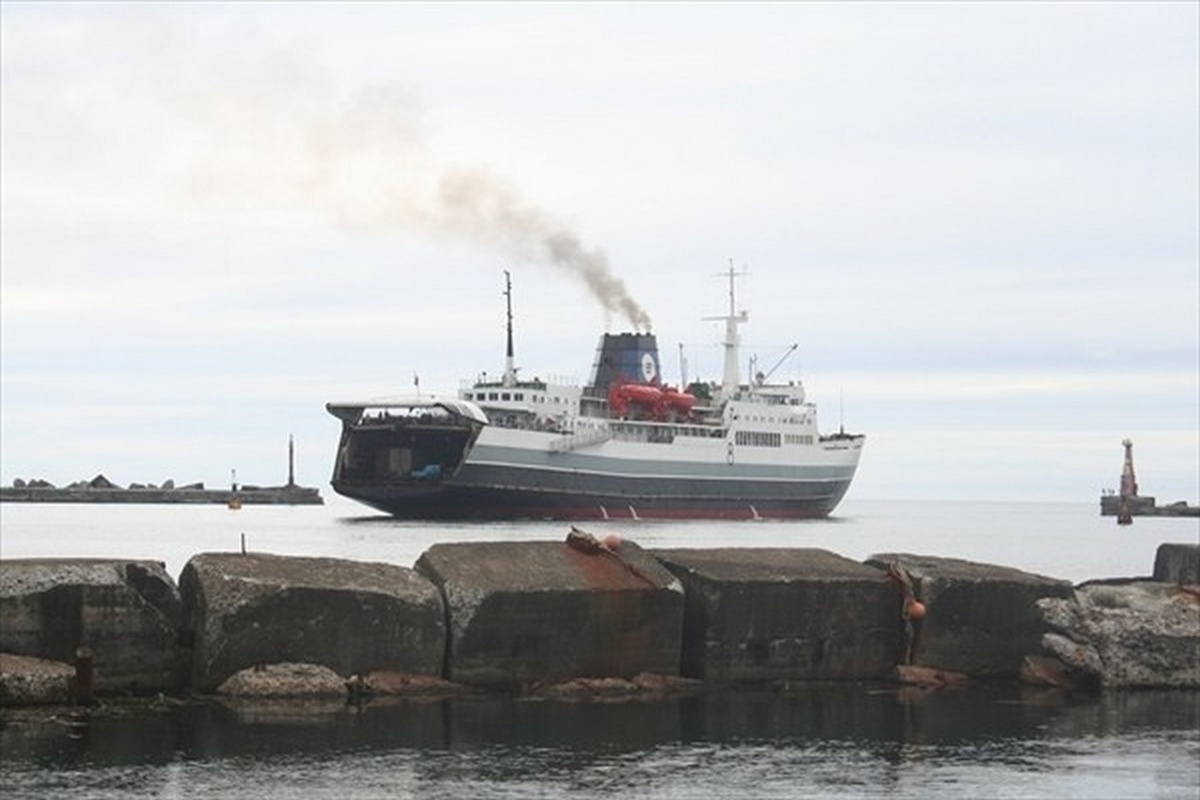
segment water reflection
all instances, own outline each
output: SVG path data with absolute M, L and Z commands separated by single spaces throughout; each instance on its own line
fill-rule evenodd
M 1028 691 L 1018 687 L 948 691 L 912 691 L 851 686 L 823 685 L 788 691 L 727 690 L 656 702 L 582 703 L 478 697 L 443 700 L 382 700 L 357 708 L 340 702 L 218 701 L 168 708 L 96 710 L 81 738 L 72 738 L 65 717 L 33 713 L 9 718 L 0 735 L 6 759 L 44 763 L 145 763 L 185 758 L 206 759 L 259 754 L 406 748 L 468 750 L 495 745 L 598 751 L 637 751 L 667 742 L 700 743 L 801 743 L 809 740 L 941 745 L 972 741 L 1113 735 L 1140 730 L 1195 730 L 1200 718 L 1197 693 L 1164 691 L 1110 694 L 1100 698 L 1075 698 L 1055 692 Z
M 213 796 L 257 783 L 266 797 L 283 769 L 289 780 L 329 782 L 337 775 L 356 786 L 376 785 L 382 794 L 397 788 L 492 793 L 499 784 L 514 790 L 552 785 L 562 790 L 616 794 L 632 784 L 649 794 L 674 795 L 671 782 L 752 786 L 761 794 L 787 795 L 800 775 L 810 789 L 858 787 L 863 793 L 900 792 L 931 770 L 969 770 L 985 788 L 991 772 L 1002 769 L 1008 782 L 1053 769 L 1057 760 L 1083 758 L 1116 763 L 1132 741 L 1143 741 L 1152 761 L 1156 742 L 1171 741 L 1193 755 L 1200 751 L 1200 712 L 1193 692 L 1142 692 L 1082 698 L 1010 687 L 928 692 L 824 684 L 791 691 L 720 691 L 662 702 L 576 703 L 474 697 L 431 701 L 387 700 L 357 708 L 338 703 L 215 702 L 168 708 L 100 709 L 81 738 L 70 738 L 68 726 L 43 714 L 8 715 L 0 737 L 3 786 L 37 793 L 87 784 L 100 796 L 122 796 L 133 786 L 157 796 L 189 796 L 202 785 Z M 1162 781 L 1194 790 L 1187 771 L 1162 778 L 1160 762 L 1144 767 L 1160 790 Z M 1107 754 L 1102 742 L 1126 737 Z

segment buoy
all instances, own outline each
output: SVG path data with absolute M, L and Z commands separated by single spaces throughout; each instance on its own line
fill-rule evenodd
M 603 540 L 603 544 L 608 550 L 613 551 L 618 550 L 622 543 L 622 537 L 617 533 L 608 533 Z
M 908 618 L 915 621 L 920 620 L 925 616 L 926 608 L 922 603 L 914 599 L 908 601 L 906 610 Z

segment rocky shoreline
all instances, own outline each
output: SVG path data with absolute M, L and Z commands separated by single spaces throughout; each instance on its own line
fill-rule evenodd
M 214 697 L 370 703 L 388 697 L 440 697 L 477 693 L 596 702 L 652 699 L 728 686 L 783 686 L 820 682 L 882 682 L 943 689 L 989 681 L 1021 682 L 1073 693 L 1160 687 L 1200 690 L 1200 544 L 1160 544 L 1152 576 L 1079 584 L 988 564 L 902 553 L 875 555 L 861 563 L 813 548 L 643 550 L 634 542 L 572 530 L 563 542 L 489 542 L 433 545 L 413 567 L 256 553 L 203 553 L 191 558 L 176 585 L 159 562 L 85 559 L 0 560 L 0 706 L 89 705 L 144 697 L 172 703 Z

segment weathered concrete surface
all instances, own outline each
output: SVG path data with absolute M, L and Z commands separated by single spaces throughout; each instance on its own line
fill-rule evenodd
M 857 679 L 887 676 L 896 664 L 901 654 L 900 596 L 882 571 L 820 549 L 803 548 L 663 549 L 652 552 L 684 584 L 686 601 L 683 675 L 714 682 L 826 679 Z
M 1073 598 L 1043 599 L 1037 603 L 1051 629 L 1041 638 L 1045 651 L 1062 663 L 1065 683 L 1112 688 L 1200 688 L 1200 591 L 1166 583 L 1136 580 L 1095 582 L 1078 586 Z M 1047 683 L 1056 683 L 1053 669 L 1043 669 L 1052 676 Z
M 1074 595 L 1071 583 L 1010 568 L 956 559 L 908 554 L 876 554 L 867 559 L 868 564 L 884 569 L 893 562 L 906 570 L 912 578 L 916 596 L 926 607 L 926 616 L 915 624 L 912 663 L 982 678 L 1014 678 L 1019 677 L 1025 655 L 1041 652 L 1041 637 L 1049 629 L 1036 601 L 1046 597 L 1068 599 Z
M 329 668 L 317 664 L 282 663 L 257 666 L 239 671 L 224 681 L 216 690 L 218 695 L 265 698 L 338 697 L 344 698 L 347 694 L 345 679 Z
M 194 641 L 190 678 L 194 690 L 210 692 L 239 670 L 266 664 L 297 662 L 323 665 L 344 677 L 377 669 L 441 675 L 445 635 L 442 599 L 434 586 L 407 567 L 324 558 L 304 558 L 251 553 L 213 553 L 194 556 L 183 569 L 180 580 L 184 633 Z
M 496 688 L 582 677 L 631 677 L 642 672 L 678 675 L 683 614 L 683 595 L 678 580 L 635 544 L 627 541 L 611 549 L 600 547 L 590 553 L 560 542 L 488 542 L 434 545 L 421 556 L 415 568 L 441 588 L 448 608 L 447 678 L 458 683 Z
M 954 672 L 916 665 L 900 664 L 895 667 L 894 676 L 898 682 L 907 686 L 914 686 L 924 688 L 936 688 L 959 687 L 966 685 L 970 679 L 962 673 Z
M 61 662 L 31 657 L 0 653 L 0 706 L 11 706 L 57 704 L 64 704 L 70 701 L 75 670 L 72 666 Z
M 1200 585 L 1200 544 L 1187 544 L 1166 543 L 1160 544 L 1156 552 L 1153 575 L 1155 581 L 1177 584 Z
M 96 691 L 101 693 L 174 691 L 180 688 L 184 659 L 178 636 L 181 608 L 179 590 L 160 562 L 89 559 L 21 559 L 0 561 L 0 651 L 74 664 L 78 648 L 88 647 L 94 656 Z
M 436 676 L 384 671 L 375 671 L 363 676 L 351 676 L 347 683 L 352 700 L 359 699 L 368 699 L 379 696 L 401 696 L 405 697 L 422 696 L 446 697 L 456 695 L 472 693 L 474 690 Z
M 655 675 L 644 673 L 629 678 L 578 678 L 558 683 L 534 686 L 529 696 L 537 699 L 576 702 L 618 703 L 642 701 L 656 702 L 667 698 L 699 693 L 704 689 L 703 683 L 697 680 L 674 676 Z

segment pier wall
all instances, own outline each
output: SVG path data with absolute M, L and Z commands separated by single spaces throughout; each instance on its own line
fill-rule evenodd
M 915 598 L 929 611 L 922 619 L 913 621 L 911 662 L 978 677 L 1013 678 L 1019 676 L 1025 655 L 1039 652 L 1041 639 L 1050 630 L 1037 603 L 1044 598 L 1072 599 L 1075 590 L 1070 582 L 1003 567 L 955 559 L 907 554 L 880 554 L 869 557 L 867 564 L 882 569 L 894 564 L 904 570 L 911 579 Z
M 663 566 L 630 541 L 609 549 L 579 536 L 566 542 L 495 542 L 434 545 L 419 558 L 415 569 L 440 589 L 447 606 L 445 678 L 456 682 L 487 687 L 506 688 L 581 678 L 631 678 L 642 673 L 678 675 L 683 625 L 683 588 Z
M 0 653 L 74 664 L 82 657 L 95 659 L 96 668 L 91 683 L 96 691 L 115 693 L 174 691 L 181 685 L 185 651 L 181 646 L 181 599 L 179 590 L 160 562 L 87 559 L 0 560 Z M 0 685 L 0 701 L 5 692 Z
M 141 487 L 125 488 L 109 486 L 55 487 L 25 486 L 19 487 L 0 487 L 0 502 L 75 504 L 229 504 L 231 500 L 246 505 L 323 505 L 324 502 L 317 488 L 296 486 L 272 487 L 242 487 L 238 489 L 209 489 L 188 487 L 172 488 L 157 488 Z
M 916 554 L 879 554 L 860 563 L 811 547 L 642 550 L 635 542 L 596 538 L 573 529 L 565 541 L 440 544 L 427 549 L 412 569 L 394 565 L 252 553 L 199 553 L 186 564 L 177 587 L 158 562 L 81 559 L 0 560 L 0 705 L 79 698 L 83 689 L 109 694 L 238 692 L 277 679 L 345 695 L 463 690 L 532 693 L 568 685 L 590 696 L 735 684 L 881 680 L 950 684 L 962 680 L 1021 679 L 1057 686 L 1166 686 L 1200 688 L 1200 587 L 1194 586 L 1200 545 L 1163 545 L 1152 582 L 1144 578 L 1079 585 L 998 566 Z
M 653 553 L 682 583 L 686 600 L 684 644 L 679 658 L 682 675 L 707 681 L 739 682 L 881 678 L 889 674 L 902 656 L 899 614 L 901 599 L 882 571 L 817 548 L 723 549 L 659 549 Z
M 213 553 L 194 556 L 181 571 L 182 631 L 191 651 L 188 687 L 201 692 L 214 691 L 239 671 L 276 663 L 319 664 L 345 677 L 379 670 L 436 674 L 442 669 L 445 633 L 442 597 L 433 586 L 405 567 L 326 558 L 303 558 L 254 553 Z
M 1153 574 L 1153 580 L 1159 582 L 1186 585 L 1200 585 L 1200 544 L 1180 544 L 1164 543 L 1159 546 L 1156 552 Z

